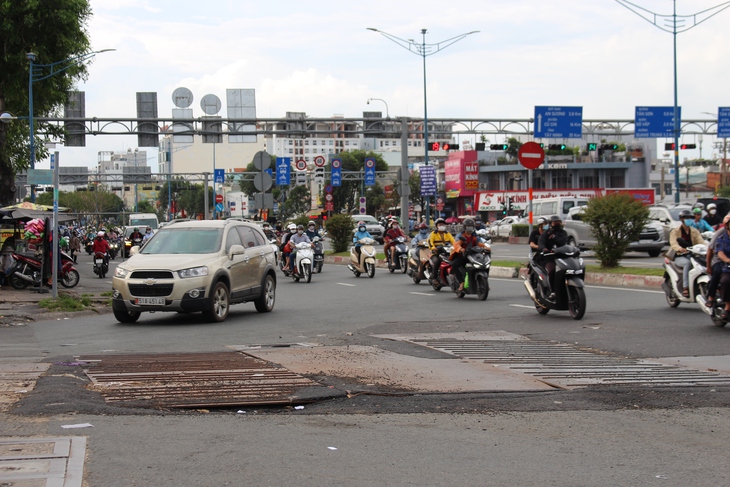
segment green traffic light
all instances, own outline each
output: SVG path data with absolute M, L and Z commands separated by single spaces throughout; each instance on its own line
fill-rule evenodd
M 588 151 L 596 151 L 597 149 L 597 144 L 595 143 L 588 143 L 587 148 Z

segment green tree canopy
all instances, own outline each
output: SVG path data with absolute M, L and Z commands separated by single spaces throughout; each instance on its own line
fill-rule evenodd
M 28 0 L 0 1 L 0 112 L 7 111 L 17 116 L 27 116 L 29 108 L 28 99 L 29 64 L 26 53 L 32 52 L 36 54 L 36 63 L 49 64 L 79 56 L 91 50 L 85 26 L 91 15 L 89 0 L 58 0 L 50 1 Z M 28 123 L 16 122 L 9 124 L 0 123 L 0 207 L 13 203 L 14 174 L 30 166 Z M 85 79 L 87 74 L 86 67 L 81 63 L 33 85 L 34 117 L 53 116 L 68 99 L 68 94 L 78 80 Z M 36 128 L 36 134 L 43 132 L 60 136 L 59 130 L 51 125 L 43 126 L 39 124 Z M 37 160 L 43 159 L 48 153 L 41 140 L 37 140 Z
M 333 206 L 335 212 L 339 212 L 344 211 L 351 214 L 359 208 L 359 203 L 358 199 L 363 187 L 362 181 L 354 180 L 347 180 L 343 179 L 340 187 L 333 188 Z M 342 161 L 342 167 L 343 173 L 347 171 L 358 171 L 362 174 L 364 170 L 364 161 L 366 157 L 371 157 L 375 158 L 376 164 L 375 171 L 386 171 L 390 168 L 381 155 L 371 151 L 357 150 L 342 152 L 338 156 Z M 368 212 L 382 209 L 382 205 L 385 201 L 383 194 L 382 186 L 378 185 L 376 180 L 376 185 L 369 191 L 373 198 L 383 196 L 379 203 L 381 206 L 377 208 L 373 207 L 368 203 Z M 331 172 L 331 164 L 328 163 L 326 171 Z

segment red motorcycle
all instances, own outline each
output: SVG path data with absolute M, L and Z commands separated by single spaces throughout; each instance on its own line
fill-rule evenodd
M 15 264 L 8 276 L 9 281 L 13 288 L 21 290 L 31 286 L 40 287 L 42 278 L 42 263 L 34 253 L 13 253 L 13 257 Z M 73 259 L 66 253 L 60 251 L 61 259 L 61 268 L 58 278 L 59 282 L 66 288 L 73 288 L 78 284 L 80 277 L 78 272 L 73 265 Z
M 431 279 L 432 288 L 436 291 L 440 291 L 443 286 L 450 286 L 448 279 L 452 267 L 450 259 L 450 255 L 453 250 L 453 246 L 447 245 L 449 246 L 438 246 L 436 250 L 438 262 L 435 272 Z M 435 258 L 432 257 L 432 266 Z

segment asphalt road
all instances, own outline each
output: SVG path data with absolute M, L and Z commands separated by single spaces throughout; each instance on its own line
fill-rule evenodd
M 83 388 L 82 375 L 71 367 L 56 366 L 11 414 L 0 414 L 0 430 L 4 436 L 81 435 L 89 437 L 86 478 L 89 485 L 505 485 L 659 485 L 664 486 L 727 485 L 726 450 L 730 393 L 727 387 L 603 387 L 564 391 L 487 394 L 365 395 L 307 405 L 302 411 L 281 407 L 182 413 L 112 408 Z M 588 310 L 583 320 L 573 321 L 565 311 L 538 316 L 520 280 L 492 278 L 489 299 L 483 303 L 472 296 L 460 299 L 446 289 L 436 293 L 426 284 L 415 285 L 408 277 L 378 268 L 374 278 L 356 277 L 343 266 L 328 265 L 308 283 L 296 283 L 280 275 L 274 312 L 260 315 L 250 303 L 234 306 L 226 323 L 206 324 L 199 315 L 144 314 L 135 325 L 119 325 L 110 314 L 38 322 L 22 327 L 0 328 L 0 358 L 22 353 L 45 355 L 45 361 L 70 361 L 77 355 L 102 353 L 224 351 L 241 346 L 307 343 L 338 346 L 369 345 L 405 354 L 417 353 L 402 344 L 378 338 L 374 334 L 396 334 L 506 331 L 538 340 L 550 340 L 633 358 L 662 358 L 727 354 L 730 329 L 715 328 L 695 304 L 669 309 L 661 291 L 588 286 Z M 88 256 L 79 258 L 83 286 L 109 286 L 110 280 L 94 278 Z M 325 384 L 345 390 L 353 385 L 344 378 L 325 378 Z M 90 429 L 62 430 L 62 424 L 93 423 Z M 508 245 L 496 244 L 495 260 L 512 250 Z

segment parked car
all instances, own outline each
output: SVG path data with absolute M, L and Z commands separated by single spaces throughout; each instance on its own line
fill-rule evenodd
M 574 245 L 582 249 L 593 249 L 597 243 L 592 231 L 590 225 L 582 221 L 582 216 L 585 210 L 585 206 L 581 206 L 569 209 L 568 215 L 564 221 L 564 228 L 569 236 L 569 245 Z M 649 220 L 642 230 L 639 239 L 629 244 L 628 251 L 646 252 L 652 257 L 656 257 L 660 255 L 662 250 L 668 243 L 668 239 L 665 238 L 663 226 L 658 222 Z
M 507 237 L 512 235 L 512 224 L 529 224 L 529 219 L 516 216 L 508 216 L 499 221 L 493 222 L 488 230 L 491 236 Z
M 664 230 L 665 239 L 668 243 L 669 239 L 669 235 L 672 229 L 680 225 L 679 214 L 682 210 L 693 210 L 691 205 L 680 204 L 680 205 L 665 206 L 661 205 L 653 206 L 649 208 L 650 214 L 649 219 L 661 224 Z
M 127 261 L 117 266 L 112 281 L 112 309 L 117 320 L 124 323 L 134 323 L 142 312 L 176 311 L 181 312 L 202 312 L 209 321 L 220 322 L 227 318 L 230 305 L 253 301 L 258 312 L 269 312 L 274 308 L 276 281 L 274 250 L 259 227 L 255 223 L 230 220 L 204 220 L 198 221 L 172 222 L 161 229 L 136 253 Z
M 357 223 L 361 221 L 365 222 L 367 230 L 370 234 L 378 243 L 383 244 L 384 240 L 385 229 L 378 221 L 374 216 L 368 215 L 354 215 L 353 220 L 355 224 L 355 228 L 353 230 L 353 235 L 357 230 Z

